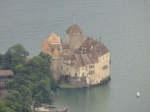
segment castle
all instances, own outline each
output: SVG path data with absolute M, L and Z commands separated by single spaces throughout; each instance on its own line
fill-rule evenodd
M 72 25 L 66 31 L 66 41 L 64 44 L 61 39 L 61 38 L 54 33 L 52 33 L 48 39 L 44 40 L 42 44 L 41 49 L 42 52 L 50 54 L 52 58 L 52 68 L 55 79 L 60 80 L 62 84 L 66 81 L 70 84 L 79 87 L 87 87 L 109 81 L 110 79 L 110 55 L 109 51 L 106 46 L 104 46 L 100 39 L 99 41 L 89 37 L 85 37 L 83 36 L 83 32 L 76 23 Z

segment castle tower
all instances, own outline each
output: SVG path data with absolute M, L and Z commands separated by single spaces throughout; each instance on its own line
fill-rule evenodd
M 61 59 L 62 45 L 60 37 L 58 36 L 54 33 L 52 33 L 49 37 L 49 38 L 45 40 L 42 44 L 41 49 L 42 52 L 50 54 L 52 58 L 51 62 L 52 66 L 51 66 L 53 71 L 53 75 L 56 80 L 59 80 L 61 72 L 60 67 L 61 69 Z
M 79 46 L 83 44 L 83 33 L 81 29 L 80 29 L 78 25 L 74 24 L 73 25 L 69 27 L 66 31 L 66 44 L 69 44 L 69 48 L 72 50 L 74 50 L 78 48 Z

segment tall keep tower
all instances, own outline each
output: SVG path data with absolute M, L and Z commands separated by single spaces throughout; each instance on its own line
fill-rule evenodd
M 77 26 L 79 25 L 74 24 L 73 25 L 69 27 L 66 31 L 66 44 L 69 44 L 69 48 L 72 50 L 74 50 L 78 48 L 79 48 L 79 46 L 83 44 L 83 34 L 82 30 Z

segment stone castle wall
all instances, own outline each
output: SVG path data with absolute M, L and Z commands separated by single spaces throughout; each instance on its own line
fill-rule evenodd
M 61 64 L 62 66 L 61 61 L 60 59 L 52 59 L 52 65 L 53 75 L 56 80 L 59 80 L 61 75 Z
M 67 34 L 67 38 L 69 38 L 69 41 L 67 40 L 69 43 L 69 47 L 71 50 L 75 50 L 75 49 L 79 48 L 79 46 L 83 44 L 83 37 L 82 33 L 77 33 L 73 34 Z

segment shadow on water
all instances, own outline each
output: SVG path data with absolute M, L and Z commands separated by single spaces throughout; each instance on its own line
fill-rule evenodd
M 110 83 L 107 83 L 109 84 L 96 86 L 94 87 L 78 89 L 66 90 L 58 90 L 60 91 L 56 92 L 55 97 L 55 103 L 57 103 L 53 105 L 57 105 L 55 106 L 59 108 L 60 107 L 68 107 L 70 111 L 71 112 L 80 112 L 84 110 L 86 112 L 86 111 L 90 111 L 92 112 L 94 110 L 95 112 L 101 110 L 106 111 L 107 109 L 107 103 L 108 105 L 107 98 L 108 100 L 110 96 L 109 92 L 110 94 L 110 89 L 109 87 Z

